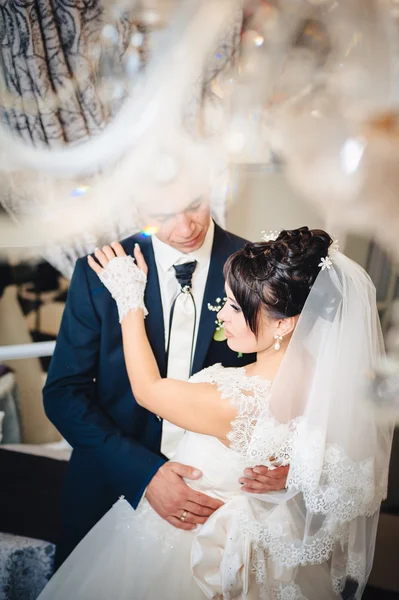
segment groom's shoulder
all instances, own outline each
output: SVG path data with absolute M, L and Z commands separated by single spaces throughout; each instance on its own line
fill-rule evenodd
M 215 224 L 215 241 L 218 245 L 222 246 L 231 253 L 235 252 L 239 250 L 244 247 L 248 240 L 226 230 Z
M 135 243 L 139 243 L 141 245 L 149 240 L 146 239 L 141 232 L 139 232 L 135 234 L 123 239 L 124 240 L 120 240 L 120 243 L 124 249 L 127 255 L 128 254 L 133 254 L 134 247 Z
M 134 247 L 136 243 L 139 244 L 141 250 L 146 260 L 148 260 L 153 251 L 152 248 L 152 243 L 151 236 L 147 236 L 141 231 L 119 241 L 125 251 L 127 255 L 133 255 L 134 251 Z
M 80 288 L 82 284 L 86 279 L 90 292 L 94 290 L 96 292 L 103 288 L 102 284 L 99 284 L 99 280 L 97 275 L 89 266 L 87 262 L 87 254 L 77 260 L 72 278 L 75 288 L 77 284 Z M 140 243 L 140 246 L 143 246 L 143 234 L 138 233 L 121 240 L 120 242 L 124 249 L 127 255 L 133 255 L 134 245 L 136 243 Z

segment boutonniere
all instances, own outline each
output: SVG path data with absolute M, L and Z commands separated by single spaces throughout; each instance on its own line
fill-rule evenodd
M 218 342 L 222 342 L 227 339 L 225 333 L 224 327 L 224 323 L 218 319 L 214 320 L 216 325 L 215 331 L 212 339 Z M 208 303 L 208 310 L 217 313 L 222 309 L 227 299 L 225 296 L 223 299 L 218 297 L 215 305 Z
M 224 323 L 218 319 L 216 319 L 215 322 L 216 327 L 213 336 L 213 340 L 218 342 L 222 342 L 226 340 L 226 336 L 224 328 Z M 214 305 L 208 303 L 208 310 L 217 313 L 222 309 L 227 299 L 226 297 L 222 298 L 216 298 L 216 304 Z M 243 356 L 241 352 L 236 355 L 240 358 Z

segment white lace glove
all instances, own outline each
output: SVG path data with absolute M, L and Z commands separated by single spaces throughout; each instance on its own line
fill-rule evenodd
M 137 266 L 132 256 L 114 257 L 102 271 L 99 275 L 100 280 L 110 292 L 117 304 L 120 324 L 131 310 L 137 310 L 142 309 L 144 312 L 144 316 L 149 315 L 144 303 L 144 294 L 146 285 L 147 277 Z

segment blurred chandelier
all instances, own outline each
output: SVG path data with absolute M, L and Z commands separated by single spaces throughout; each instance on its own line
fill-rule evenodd
M 289 177 L 331 222 L 342 221 L 346 228 L 370 229 L 374 236 L 399 255 L 397 244 L 396 165 L 397 40 L 395 3 L 379 0 L 173 0 L 96 0 L 90 3 L 59 2 L 48 20 L 48 34 L 36 31 L 33 10 L 7 3 L 0 8 L 3 30 L 0 143 L 2 179 L 2 202 L 20 221 L 19 229 L 0 229 L 3 245 L 24 244 L 34 246 L 83 234 L 90 222 L 92 231 L 104 229 L 110 215 L 136 209 L 142 201 L 164 204 L 170 201 L 170 186 L 181 182 L 181 196 L 202 193 L 217 177 L 222 165 L 246 162 L 283 164 Z M 50 60 L 48 47 L 57 48 Z

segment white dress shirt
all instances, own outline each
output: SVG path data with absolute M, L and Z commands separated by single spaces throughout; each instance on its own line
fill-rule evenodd
M 196 260 L 197 264 L 192 279 L 192 294 L 195 302 L 197 313 L 194 335 L 194 349 L 197 340 L 200 317 L 205 289 L 209 268 L 214 235 L 214 222 L 211 220 L 203 245 L 197 250 L 187 253 L 183 253 L 159 240 L 154 234 L 152 238 L 155 260 L 157 268 L 163 311 L 165 338 L 165 348 L 166 350 L 169 337 L 169 321 L 171 308 L 174 300 L 180 292 L 180 286 L 177 280 L 173 266 Z M 163 426 L 161 450 L 169 459 L 173 458 L 178 444 L 185 431 L 164 420 Z
M 154 234 L 152 237 L 153 248 L 158 275 L 163 311 L 165 338 L 165 350 L 167 347 L 169 332 L 169 320 L 171 308 L 174 300 L 180 291 L 180 286 L 176 277 L 173 265 L 182 264 L 196 260 L 197 264 L 192 279 L 192 293 L 196 305 L 197 313 L 196 329 L 194 336 L 194 346 L 197 339 L 200 316 L 204 294 L 209 268 L 214 235 L 214 222 L 210 219 L 210 224 L 203 244 L 200 248 L 189 253 L 183 253 L 161 241 Z

